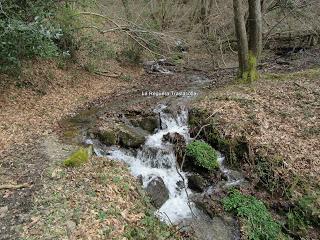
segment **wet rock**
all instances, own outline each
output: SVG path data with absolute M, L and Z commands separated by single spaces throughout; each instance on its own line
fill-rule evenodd
M 164 183 L 164 182 L 161 177 L 155 177 L 154 179 L 150 181 L 146 188 L 146 191 L 151 200 L 152 204 L 157 208 L 160 208 L 169 198 L 169 192 Z
M 212 218 L 216 216 L 221 215 L 223 212 L 223 207 L 221 204 L 220 197 L 218 196 L 210 196 L 206 194 L 196 194 L 192 196 L 192 201 L 195 203 L 196 207 L 200 209 L 207 214 Z
M 162 140 L 165 141 L 172 143 L 174 146 L 174 150 L 176 157 L 178 163 L 181 164 L 183 160 L 184 152 L 185 152 L 186 142 L 184 136 L 180 134 L 175 132 L 176 133 L 169 133 L 164 135 Z
M 144 176 L 140 175 L 138 176 L 137 177 L 137 182 L 141 185 L 143 185 L 143 177 Z
M 181 145 L 185 144 L 185 140 L 184 136 L 180 134 L 175 132 L 176 133 L 169 133 L 164 135 L 163 137 L 163 141 L 167 141 L 173 144 L 183 144 Z
M 186 230 L 194 233 L 193 236 L 195 239 L 208 240 L 236 240 L 240 239 L 240 234 L 239 225 L 237 221 L 232 216 L 222 215 L 224 216 L 215 217 L 211 219 L 204 214 L 200 214 L 195 218 L 186 221 L 184 224 L 189 226 Z
M 149 132 L 149 133 L 153 133 L 155 130 L 155 129 L 159 128 L 160 122 L 159 124 L 159 119 L 155 116 L 143 116 L 145 117 L 141 117 L 134 119 L 132 119 L 131 122 L 135 127 L 139 127 Z
M 131 148 L 137 148 L 144 144 L 146 137 L 148 134 L 144 131 L 141 129 L 136 128 L 124 125 L 120 127 L 118 135 L 119 140 L 119 144 L 124 147 Z
M 117 144 L 117 135 L 115 130 L 111 129 L 100 129 L 96 134 L 101 142 L 108 146 L 115 145 Z
M 198 192 L 202 192 L 207 188 L 208 184 L 207 180 L 205 178 L 198 174 L 190 174 L 192 175 L 188 176 L 188 187 L 193 190 Z

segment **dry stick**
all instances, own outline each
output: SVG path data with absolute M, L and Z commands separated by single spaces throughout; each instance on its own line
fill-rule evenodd
M 183 177 L 179 171 L 178 167 L 177 166 L 176 164 L 175 168 L 176 166 L 176 170 L 180 177 L 181 177 L 183 185 L 183 187 L 185 191 L 187 198 L 188 202 L 188 206 L 193 216 L 196 217 L 196 216 L 193 211 L 191 207 L 189 196 L 188 192 L 187 191 L 186 184 L 185 186 L 185 181 Z
M 168 213 L 163 212 L 164 215 L 165 213 L 165 215 L 169 221 L 171 225 L 172 227 L 173 225 L 173 224 L 171 220 L 167 214 Z
M 121 28 L 121 26 L 112 19 L 104 15 L 98 14 L 99 13 L 85 12 L 79 12 L 79 13 L 75 15 L 90 15 L 103 18 L 115 25 L 119 30 L 124 32 L 125 33 L 133 40 L 139 45 L 143 48 L 152 53 L 159 56 L 164 57 L 163 55 L 155 52 L 150 49 L 142 44 L 142 43 L 137 40 L 135 36 L 133 36 L 130 32 L 125 30 Z
M 16 189 L 27 188 L 31 187 L 29 184 L 25 183 L 23 184 L 14 185 L 10 184 L 0 185 L 0 190 Z

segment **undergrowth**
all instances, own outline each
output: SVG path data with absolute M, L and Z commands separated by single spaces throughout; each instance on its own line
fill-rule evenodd
M 223 205 L 226 211 L 231 211 L 235 213 L 238 217 L 244 221 L 244 226 L 247 237 L 252 240 L 266 240 L 264 239 L 275 240 L 282 239 L 284 238 L 281 231 L 281 227 L 278 222 L 274 221 L 270 213 L 262 201 L 259 200 L 252 196 L 245 195 L 241 193 L 237 190 L 234 189 L 229 192 L 228 196 L 223 199 Z

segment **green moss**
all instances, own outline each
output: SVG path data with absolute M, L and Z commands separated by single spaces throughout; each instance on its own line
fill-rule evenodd
M 242 73 L 240 78 L 240 82 L 245 83 L 250 83 L 255 81 L 258 80 L 259 76 L 258 72 L 257 71 L 257 59 L 255 55 L 250 51 L 249 53 L 248 60 L 248 69 Z
M 74 167 L 79 166 L 87 162 L 90 157 L 92 153 L 92 146 L 87 147 L 89 148 L 80 148 L 69 157 L 63 161 L 64 166 L 70 167 Z
M 223 199 L 223 205 L 226 211 L 231 211 L 235 213 L 238 217 L 244 221 L 244 227 L 245 233 L 249 239 L 256 240 L 266 240 L 264 239 L 275 240 L 282 239 L 283 237 L 280 224 L 274 221 L 270 213 L 262 201 L 259 200 L 252 196 L 244 195 L 237 190 L 231 190 L 228 195 L 228 196 Z
M 99 131 L 98 136 L 101 142 L 102 141 L 104 144 L 109 145 L 113 145 L 117 144 L 117 135 L 115 131 L 116 130 L 106 130 L 101 132 L 100 133 Z
M 187 155 L 195 160 L 195 164 L 199 166 L 203 167 L 209 170 L 212 170 L 218 168 L 217 155 L 216 151 L 208 144 L 202 141 L 195 140 L 187 145 L 186 149 L 186 153 Z

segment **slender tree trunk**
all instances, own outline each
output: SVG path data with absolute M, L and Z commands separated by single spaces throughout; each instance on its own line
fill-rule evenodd
M 249 6 L 249 17 L 248 21 L 249 49 L 250 54 L 252 54 L 255 58 L 258 63 L 261 54 L 262 46 L 262 20 L 261 5 L 261 1 L 259 0 L 248 0 Z
M 242 0 L 233 0 L 234 18 L 236 35 L 237 39 L 238 49 L 239 69 L 239 76 L 242 78 L 244 74 L 248 71 L 248 45 L 246 29 L 241 1 Z

